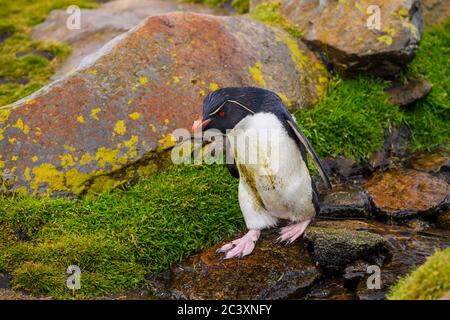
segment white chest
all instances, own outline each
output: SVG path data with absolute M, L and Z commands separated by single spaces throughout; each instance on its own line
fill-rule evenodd
M 254 202 L 254 207 L 280 218 L 290 218 L 294 216 L 314 216 L 314 210 L 312 202 L 312 196 L 311 179 L 306 165 L 294 140 L 290 138 L 281 123 L 276 116 L 270 113 L 259 113 L 245 118 L 227 135 L 230 142 L 231 147 L 240 175 L 240 192 L 244 188 L 246 197 L 253 197 L 248 200 Z

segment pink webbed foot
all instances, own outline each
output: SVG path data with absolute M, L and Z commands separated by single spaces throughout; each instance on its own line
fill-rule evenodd
M 256 242 L 259 238 L 260 234 L 260 230 L 251 230 L 242 237 L 222 246 L 221 248 L 217 250 L 217 253 L 225 253 L 224 259 L 228 259 L 236 257 L 240 258 L 250 254 L 253 250 Z
M 311 220 L 306 220 L 304 221 L 292 224 L 288 226 L 281 228 L 280 235 L 280 237 L 276 240 L 279 242 L 286 242 L 286 244 L 290 244 L 293 242 L 302 235 L 305 230 L 309 224 Z

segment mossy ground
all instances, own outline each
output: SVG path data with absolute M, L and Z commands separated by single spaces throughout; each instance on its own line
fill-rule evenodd
M 70 53 L 70 46 L 60 43 L 56 43 L 33 41 L 30 34 L 30 28 L 46 19 L 50 11 L 54 9 L 64 9 L 71 5 L 90 8 L 97 6 L 97 1 L 91 0 L 63 0 L 41 1 L 17 0 L 12 1 L 6 0 L 0 0 L 0 38 L 7 38 L 0 45 L 0 106 L 11 103 L 32 93 L 46 84 L 53 73 L 54 68 Z M 35 53 L 40 51 L 55 56 L 51 61 L 44 57 Z
M 77 294 L 79 298 L 98 296 L 141 285 L 145 274 L 166 270 L 170 264 L 243 228 L 243 221 L 237 201 L 237 182 L 222 166 L 186 166 L 173 168 L 155 175 L 134 186 L 102 194 L 97 197 L 74 200 L 60 199 L 0 198 L 0 270 L 13 274 L 13 287 L 25 289 L 35 294 L 44 294 L 67 299 L 71 295 L 65 286 L 65 269 L 72 264 L 80 265 L 82 272 L 82 288 Z M 449 50 L 450 20 L 442 25 L 426 32 L 416 58 L 405 72 L 404 78 L 414 74 L 422 75 L 433 84 L 433 92 L 410 110 L 404 110 L 389 104 L 383 89 L 387 84 L 382 80 L 366 77 L 348 80 L 337 77 L 331 80 L 326 98 L 314 109 L 296 114 L 300 124 L 321 156 L 340 154 L 357 159 L 366 157 L 382 144 L 383 129 L 394 123 L 406 122 L 413 128 L 414 148 L 419 150 L 430 149 L 438 145 L 447 145 L 450 134 L 448 86 L 450 82 L 448 62 Z M 2 30 L 13 27 L 13 35 L 0 44 L 0 76 L 15 80 L 27 75 L 31 80 L 28 85 L 10 84 L 0 86 L 0 104 L 9 103 L 30 93 L 45 83 L 51 75 L 55 63 L 41 60 L 39 56 L 27 55 L 19 59 L 15 58 L 15 53 L 30 49 L 39 49 L 50 45 L 31 41 L 28 27 L 45 19 L 49 9 L 76 3 L 87 6 L 96 5 L 90 1 L 49 1 L 41 2 L 20 0 L 12 2 L 0 0 L 0 4 L 8 10 L 0 10 Z M 286 28 L 293 35 L 300 34 L 289 24 L 261 11 L 258 19 Z M 63 57 L 69 50 L 54 44 L 57 56 Z M 266 7 L 276 13 L 275 7 Z
M 2 199 L 0 206 L 0 270 L 10 272 L 13 276 L 13 287 L 26 290 L 34 294 L 44 294 L 66 299 L 71 296 L 65 285 L 65 271 L 69 265 L 76 264 L 82 269 L 82 288 L 77 294 L 78 298 L 101 295 L 136 286 L 143 282 L 145 274 L 153 274 L 167 269 L 170 264 L 179 260 L 191 253 L 213 244 L 243 228 L 243 222 L 237 199 L 237 182 L 224 167 L 210 166 L 182 166 L 157 174 L 130 188 L 102 194 L 95 198 L 85 198 L 80 200 L 19 198 Z
M 226 5 L 226 4 L 230 4 L 233 9 L 237 11 L 236 12 L 241 14 L 246 13 L 249 11 L 249 0 L 184 0 L 185 2 L 196 3 L 201 3 L 214 7 L 222 7 Z
M 400 280 L 394 287 L 392 287 L 388 295 L 388 299 L 393 300 L 421 300 L 438 299 L 450 292 L 450 248 L 445 249 L 447 250 L 438 251 L 432 256 L 427 259 L 426 263 L 418 268 L 409 275 Z

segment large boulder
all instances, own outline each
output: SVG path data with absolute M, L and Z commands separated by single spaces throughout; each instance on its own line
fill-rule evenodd
M 450 17 L 450 1 L 446 0 L 421 0 L 423 16 L 424 24 L 425 27 L 436 25 L 441 23 Z
M 100 191 L 140 177 L 156 170 L 160 162 L 159 151 L 173 146 L 174 140 L 171 134 L 176 128 L 190 128 L 193 121 L 201 112 L 203 98 L 210 91 L 227 86 L 261 86 L 277 92 L 292 109 L 311 107 L 325 91 L 326 76 L 324 68 L 316 61 L 312 52 L 281 29 L 274 29 L 247 18 L 239 17 L 219 17 L 189 13 L 170 13 L 151 17 L 142 24 L 113 40 L 92 56 L 85 59 L 76 71 L 18 102 L 0 109 L 0 174 L 2 191 L 35 194 L 57 194 L 66 195 Z
M 280 9 L 281 13 L 290 21 L 298 25 L 303 34 L 302 40 L 321 51 L 333 65 L 335 69 L 346 75 L 369 72 L 382 76 L 394 76 L 400 71 L 401 67 L 408 63 L 414 56 L 419 43 L 422 29 L 422 23 L 419 0 L 334 0 L 324 1 L 282 0 Z M 376 15 L 379 11 L 380 23 L 379 27 L 372 18 Z
M 71 45 L 71 54 L 56 71 L 52 78 L 55 80 L 60 78 L 77 66 L 85 56 L 94 52 L 116 36 L 131 29 L 138 24 L 150 16 L 162 14 L 177 11 L 187 11 L 208 14 L 223 15 L 227 15 L 226 10 L 193 3 L 180 3 L 176 0 L 115 0 L 100 4 L 99 8 L 91 9 L 80 9 L 80 15 L 81 19 L 80 24 L 80 28 L 64 28 L 72 13 L 65 10 L 55 10 L 51 11 L 47 19 L 42 23 L 34 27 L 32 31 L 32 39 L 40 41 L 51 41 L 64 42 Z

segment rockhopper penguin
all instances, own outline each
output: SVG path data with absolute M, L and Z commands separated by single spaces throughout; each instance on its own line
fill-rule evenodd
M 318 213 L 318 195 L 307 166 L 307 152 L 309 153 L 327 188 L 332 188 L 329 179 L 313 149 L 282 101 L 275 93 L 260 88 L 248 87 L 239 88 L 223 88 L 209 94 L 204 100 L 202 117 L 194 122 L 192 131 L 215 129 L 226 135 L 233 157 L 232 163 L 226 162 L 231 174 L 239 178 L 239 204 L 249 231 L 246 235 L 221 247 L 217 252 L 225 254 L 224 258 L 243 257 L 252 252 L 259 237 L 261 230 L 276 225 L 279 219 L 291 220 L 291 225 L 281 228 L 279 241 L 289 243 L 301 236 L 313 217 Z M 263 143 L 258 140 L 249 151 L 248 144 L 235 142 L 242 134 L 251 139 L 257 139 L 258 131 L 264 131 L 270 133 Z M 248 161 L 248 153 L 257 153 L 256 162 Z M 271 152 L 276 148 L 278 152 Z

